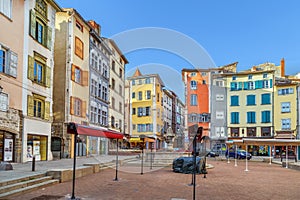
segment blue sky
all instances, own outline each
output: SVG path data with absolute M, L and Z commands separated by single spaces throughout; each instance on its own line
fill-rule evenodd
M 253 0 L 249 1 L 233 0 L 189 0 L 185 1 L 181 0 L 109 0 L 105 1 L 95 0 L 57 0 L 57 3 L 62 7 L 68 8 L 73 7 L 87 20 L 92 19 L 99 23 L 102 28 L 102 36 L 107 37 L 111 37 L 122 32 L 134 29 L 146 27 L 158 27 L 173 30 L 183 34 L 195 41 L 205 50 L 217 66 L 225 65 L 234 62 L 239 62 L 238 66 L 238 70 L 248 69 L 253 66 L 266 62 L 271 62 L 279 65 L 281 58 L 285 58 L 286 64 L 286 74 L 294 74 L 300 71 L 300 1 L 294 0 L 285 1 L 275 0 Z M 127 69 L 129 74 L 138 66 L 146 66 L 145 68 L 140 67 L 142 73 L 156 73 L 154 68 L 149 67 L 153 63 L 161 64 L 168 69 L 172 68 L 172 72 L 177 71 L 177 76 L 180 77 L 180 72 L 182 68 L 192 68 L 192 64 L 179 55 L 158 49 L 150 49 L 148 48 L 129 52 L 125 54 L 129 62 Z M 163 78 L 164 82 L 168 81 Z

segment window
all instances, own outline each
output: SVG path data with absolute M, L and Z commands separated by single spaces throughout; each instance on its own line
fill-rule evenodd
M 193 72 L 191 73 L 190 74 L 191 77 L 196 76 L 196 72 Z
M 247 95 L 247 105 L 256 105 L 255 96 L 256 95 Z
M 238 90 L 238 83 L 236 82 L 231 82 L 230 85 L 230 89 L 231 91 L 235 91 Z
M 76 26 L 82 33 L 83 31 L 83 27 L 80 22 L 79 23 L 76 19 Z
M 263 111 L 261 112 L 262 118 L 262 123 L 270 123 L 271 122 L 270 118 L 271 119 L 270 115 L 271 116 L 270 112 L 271 113 L 270 111 Z
M 146 78 L 145 80 L 145 84 L 150 84 L 151 83 L 151 79 L 150 78 Z
M 146 98 L 147 100 L 151 99 L 151 90 L 147 90 L 146 93 Z
M 267 72 L 266 74 L 265 72 L 263 75 L 263 78 L 267 78 L 268 76 Z
M 132 85 L 135 85 L 135 80 L 132 80 Z
M 119 93 L 122 97 L 123 93 L 122 89 L 123 89 L 121 85 L 119 85 Z
M 115 81 L 112 77 L 112 82 L 111 87 L 114 91 L 115 88 Z
M 71 78 L 71 80 L 77 83 L 82 85 L 83 86 L 88 86 L 88 72 L 86 71 L 82 71 L 78 66 L 74 65 L 72 65 Z
M 132 99 L 135 99 L 135 92 L 132 92 Z
M 269 80 L 263 80 L 263 88 L 269 88 Z
M 216 114 L 216 119 L 224 119 L 224 112 L 222 111 L 217 111 Z
M 150 116 L 151 114 L 151 109 L 150 108 L 152 107 L 138 107 L 138 117 L 146 116 Z
M 34 53 L 34 57 L 28 56 L 28 79 L 32 80 L 34 82 L 47 87 L 50 87 L 51 68 L 47 66 L 46 65 L 46 58 L 45 58 L 37 53 Z
M 244 90 L 251 90 L 255 89 L 254 86 L 254 82 L 252 81 L 248 81 L 250 82 L 244 82 Z
M 143 84 L 143 80 L 141 79 L 139 79 L 138 82 L 139 85 L 142 85 Z
M 122 104 L 123 103 L 119 102 L 119 112 L 122 113 Z
M 136 130 L 136 124 L 132 124 L 132 129 L 135 130 Z
M 201 72 L 201 76 L 206 76 L 208 74 L 205 72 Z
M 97 97 L 101 98 L 102 92 L 102 86 L 100 82 L 98 85 Z
M 251 80 L 253 77 L 253 75 L 248 75 L 248 80 Z
M 112 69 L 115 73 L 115 61 L 112 61 Z
M 0 44 L 0 72 L 10 75 L 10 76 L 17 77 L 17 70 L 18 58 L 17 54 L 7 49 Z
M 289 118 L 287 119 L 283 119 L 281 120 L 281 124 L 282 130 L 290 130 L 291 128 L 291 119 Z
M 231 112 L 231 124 L 239 124 L 239 112 Z
M 232 128 L 234 127 L 230 128 L 231 133 L 231 137 L 239 137 L 239 128 Z
M 282 102 L 281 105 L 281 112 L 283 113 L 287 113 L 291 112 L 290 109 L 290 102 Z
M 6 112 L 8 110 L 9 106 L 8 94 L 1 92 L 0 95 L 0 110 Z
M 197 82 L 193 80 L 190 82 L 190 86 L 191 90 L 196 90 L 197 88 Z
M 46 97 L 35 94 L 31 95 L 28 95 L 27 102 L 27 115 L 30 116 L 44 119 L 49 120 L 50 118 L 50 102 L 46 101 L 45 102 Z
M 294 92 L 294 88 L 286 88 L 282 89 L 279 89 L 278 91 L 278 95 L 284 95 L 293 94 Z
M 107 86 L 103 85 L 102 86 L 102 99 L 105 101 L 109 100 L 108 99 L 108 93 Z
M 218 94 L 216 96 L 216 101 L 224 101 L 224 95 Z
M 75 37 L 75 56 L 76 54 L 79 58 L 83 59 L 84 53 L 83 42 L 77 37 Z
M 142 100 L 142 91 L 139 91 L 138 94 L 138 100 Z
M 219 87 L 223 87 L 224 85 L 224 81 L 218 80 L 216 80 L 215 83 L 215 85 Z
M 42 0 L 37 0 L 36 3 L 36 12 L 33 8 L 30 12 L 30 32 L 29 32 L 33 39 L 34 39 L 39 43 L 49 49 L 51 49 L 52 45 L 52 28 L 46 25 L 48 21 L 47 16 L 47 4 Z
M 191 96 L 191 100 L 190 105 L 192 106 L 196 106 L 197 104 L 197 95 L 196 94 L 192 94 Z
M 256 123 L 256 113 L 251 111 L 252 112 L 247 112 L 247 123 Z
M 262 105 L 271 104 L 271 95 L 269 94 L 262 94 L 261 97 L 261 103 Z
M 9 18 L 11 18 L 12 10 L 12 0 L 1 0 L 0 3 L 0 13 L 2 13 Z
M 101 114 L 102 120 L 102 125 L 107 126 L 107 109 L 105 106 L 105 111 L 103 108 L 102 111 L 102 116 Z
M 111 105 L 114 110 L 115 108 L 115 98 L 113 96 L 111 99 Z
M 231 106 L 239 106 L 239 96 L 231 96 Z
M 135 115 L 136 113 L 136 108 L 132 108 L 132 115 Z
M 123 71 L 120 67 L 119 69 L 119 77 L 122 78 L 123 76 Z
M 206 84 L 206 80 L 202 80 L 202 84 L 206 85 L 204 84 Z
M 102 75 L 106 78 L 108 78 L 108 74 L 109 76 L 107 66 L 104 62 L 102 65 L 103 69 L 102 67 Z
M 237 79 L 237 77 L 236 76 L 232 76 L 232 79 L 233 81 Z
M 138 129 L 137 131 L 140 132 L 152 132 L 153 130 L 153 124 L 138 124 L 137 130 Z
M 97 88 L 98 84 L 93 78 L 91 81 L 91 95 L 93 96 L 97 96 L 97 91 L 98 89 Z

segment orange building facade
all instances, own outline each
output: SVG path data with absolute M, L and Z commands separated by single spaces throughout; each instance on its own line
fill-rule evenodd
M 209 136 L 210 120 L 210 115 L 209 100 L 210 96 L 209 91 L 209 87 L 210 75 L 209 70 L 205 69 L 182 69 L 182 78 L 185 85 L 186 106 L 187 112 L 187 123 L 189 130 L 188 136 L 190 137 L 195 134 L 195 129 L 191 128 L 195 125 L 197 125 L 203 127 L 203 136 Z

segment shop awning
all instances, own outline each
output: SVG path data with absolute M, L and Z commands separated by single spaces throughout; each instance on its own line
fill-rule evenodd
M 145 139 L 144 137 L 144 142 L 150 142 L 148 143 L 155 142 L 155 139 L 146 137 Z M 138 143 L 143 141 L 139 138 L 130 138 L 130 142 L 137 142 Z
M 71 122 L 72 123 L 68 123 L 67 128 L 67 132 L 70 134 L 75 134 L 91 136 L 98 137 L 103 137 L 113 139 L 123 139 L 123 134 L 119 132 L 103 128 L 99 127 L 93 127 L 85 125 L 75 123 Z
M 283 145 L 300 145 L 300 140 L 292 139 L 264 139 L 252 138 L 244 138 L 241 140 L 230 140 L 226 142 L 226 144 L 231 145 L 231 144 L 244 145 L 278 145 L 276 146 Z

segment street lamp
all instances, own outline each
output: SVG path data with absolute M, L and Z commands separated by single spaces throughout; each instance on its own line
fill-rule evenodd
M 141 175 L 143 175 L 143 162 L 144 148 L 144 144 L 146 136 L 145 135 L 141 135 L 138 137 L 142 140 L 141 145 L 141 147 L 140 147 L 142 151 L 142 155 L 141 166 Z

